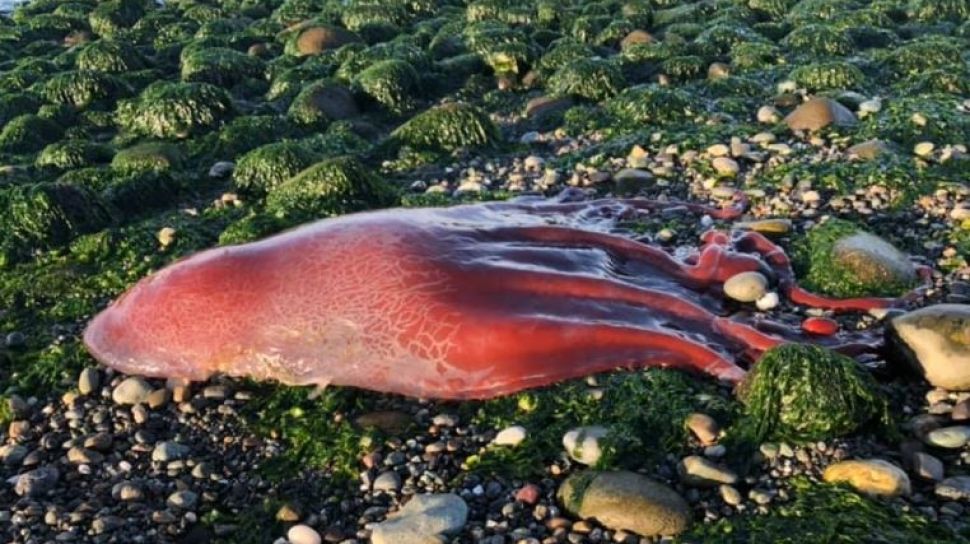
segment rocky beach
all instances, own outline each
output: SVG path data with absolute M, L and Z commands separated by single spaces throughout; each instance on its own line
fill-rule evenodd
M 970 541 L 970 4 L 965 0 L 631 0 L 626 1 L 386 0 L 32 0 L 0 7 L 0 540 L 15 543 L 544 543 L 956 543 Z M 809 340 L 771 348 L 755 360 L 734 349 L 748 376 L 737 386 L 654 361 L 483 400 L 450 401 L 414 398 L 348 387 L 316 389 L 221 375 L 202 382 L 128 375 L 98 363 L 81 340 L 90 319 L 142 278 L 201 250 L 256 241 L 305 223 L 370 210 L 554 198 L 564 192 L 589 200 L 643 198 L 721 207 L 743 202 L 741 218 L 720 219 L 691 206 L 671 204 L 623 217 L 609 233 L 659 248 L 684 261 L 694 258 L 707 232 L 758 233 L 785 250 L 804 289 L 839 300 L 887 299 L 869 310 L 831 311 L 796 302 L 788 285 L 768 270 L 744 271 L 705 291 L 723 316 L 778 332 L 791 329 Z M 870 349 L 831 351 L 839 338 L 864 339 Z

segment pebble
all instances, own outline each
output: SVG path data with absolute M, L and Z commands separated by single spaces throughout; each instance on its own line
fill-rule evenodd
M 951 426 L 937 429 L 931 431 L 926 434 L 925 441 L 930 445 L 941 448 L 950 449 L 954 449 L 961 448 L 970 441 L 970 426 Z
M 229 177 L 233 172 L 235 168 L 235 164 L 230 161 L 218 161 L 211 166 L 208 172 L 208 177 L 215 179 L 223 179 Z
M 764 294 L 762 297 L 758 298 L 755 302 L 756 307 L 761 311 L 769 311 L 777 307 L 780 301 L 778 293 L 772 291 Z
M 754 302 L 766 294 L 768 282 L 764 275 L 758 272 L 751 271 L 747 272 L 742 272 L 730 277 L 723 285 L 724 294 L 734 300 L 741 302 Z
M 185 458 L 190 452 L 189 446 L 183 445 L 175 442 L 167 441 L 157 443 L 152 452 L 152 461 L 159 462 L 166 462 Z
M 16 349 L 23 348 L 26 344 L 26 337 L 22 332 L 18 331 L 13 331 L 6 335 L 5 340 L 5 344 L 7 348 Z
M 537 503 L 541 496 L 541 489 L 539 486 L 530 483 L 525 485 L 515 492 L 515 498 L 516 500 L 532 506 Z
M 113 389 L 112 398 L 115 403 L 121 405 L 133 405 L 146 402 L 148 396 L 153 390 L 150 384 L 142 378 L 136 377 L 129 377 L 124 380 Z
M 586 465 L 593 465 L 597 463 L 603 454 L 601 441 L 608 435 L 608 429 L 601 426 L 586 426 L 573 429 L 565 433 L 562 440 L 563 445 L 567 453 L 573 460 Z
M 702 444 L 707 445 L 714 443 L 717 439 L 720 431 L 719 426 L 715 420 L 708 415 L 701 413 L 692 413 L 686 419 L 685 424 L 690 431 L 695 435 Z
M 956 476 L 945 479 L 935 485 L 935 494 L 943 498 L 951 500 L 957 500 L 970 501 L 970 476 Z
M 96 391 L 100 386 L 100 373 L 97 368 L 87 367 L 81 371 L 78 381 L 78 389 L 81 395 L 88 395 Z
M 939 481 L 943 479 L 944 475 L 944 467 L 942 461 L 935 457 L 925 452 L 916 452 L 913 456 L 913 472 L 920 477 L 928 480 Z
M 515 425 L 504 429 L 497 434 L 493 441 L 494 444 L 501 446 L 516 446 L 526 439 L 527 435 L 526 429 L 522 426 Z
M 712 160 L 711 165 L 718 175 L 724 177 L 735 177 L 740 171 L 740 166 L 734 159 L 727 157 L 718 157 Z
M 17 495 L 21 496 L 34 497 L 42 495 L 53 489 L 56 485 L 60 477 L 60 473 L 55 467 L 49 466 L 45 466 L 21 474 L 15 477 L 14 490 Z
M 719 487 L 719 492 L 722 499 L 727 505 L 736 506 L 743 502 L 743 498 L 740 492 L 733 486 L 725 484 L 721 484 Z
M 953 408 L 950 415 L 952 420 L 957 421 L 964 421 L 970 419 L 970 399 L 965 399 L 965 400 L 958 402 Z
M 71 447 L 67 453 L 67 458 L 70 463 L 75 464 L 96 464 L 102 462 L 105 457 L 101 454 L 82 447 Z
M 823 317 L 811 317 L 804 319 L 801 326 L 804 331 L 819 336 L 831 336 L 838 332 L 839 328 L 839 323 L 832 319 Z
M 156 236 L 159 243 L 163 249 L 168 247 L 174 243 L 176 236 L 177 232 L 175 228 L 169 227 L 162 227 L 158 232 Z
M 781 115 L 777 108 L 773 106 L 767 106 L 767 105 L 759 108 L 756 115 L 757 121 L 764 124 L 777 124 L 781 119 Z
M 414 495 L 397 513 L 388 516 L 387 520 L 374 526 L 371 535 L 372 544 L 420 544 L 439 541 L 445 535 L 459 531 L 466 524 L 468 513 L 468 506 L 462 498 L 455 494 L 429 494 Z
M 25 446 L 16 444 L 0 446 L 0 462 L 5 465 L 12 466 L 19 465 L 27 455 L 29 451 Z
M 678 466 L 678 471 L 682 480 L 686 485 L 696 487 L 712 487 L 722 484 L 734 485 L 738 480 L 737 475 L 729 469 L 700 456 L 692 455 L 684 458 Z
M 322 544 L 322 537 L 317 531 L 307 525 L 301 524 L 296 524 L 287 531 L 287 539 L 290 544 Z
M 891 497 L 911 494 L 911 485 L 908 475 L 899 467 L 881 459 L 867 459 L 863 460 L 853 460 L 837 462 L 828 466 L 823 473 L 823 477 L 826 482 L 846 482 L 858 491 L 866 494 Z
M 192 510 L 196 506 L 198 499 L 198 495 L 192 491 L 186 490 L 178 491 L 173 493 L 168 497 L 166 502 L 169 506 L 186 510 Z
M 925 158 L 931 156 L 935 149 L 935 145 L 931 142 L 918 142 L 914 147 L 914 154 L 920 157 L 924 157 Z
M 391 469 L 380 474 L 373 482 L 373 489 L 376 493 L 378 491 L 391 492 L 397 492 L 401 486 L 401 478 L 399 474 Z

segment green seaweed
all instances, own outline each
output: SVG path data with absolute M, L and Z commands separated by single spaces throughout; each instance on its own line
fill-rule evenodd
M 137 134 L 159 138 L 169 138 L 182 139 L 212 129 L 231 114 L 233 107 L 231 98 L 223 89 L 206 83 L 159 82 L 148 87 L 135 99 L 119 103 L 117 113 L 118 123 L 125 129 Z
M 497 127 L 484 112 L 471 105 L 459 103 L 450 103 L 428 109 L 418 114 L 392 132 L 390 136 L 391 141 L 398 146 L 406 145 L 421 149 L 448 151 L 464 148 L 493 147 L 500 141 L 500 134 Z
M 738 396 L 744 406 L 744 415 L 730 433 L 737 435 L 733 438 L 756 444 L 769 439 L 802 442 L 831 439 L 858 431 L 868 424 L 890 425 L 888 406 L 872 376 L 854 360 L 819 346 L 791 343 L 772 348 L 762 356 L 739 387 Z

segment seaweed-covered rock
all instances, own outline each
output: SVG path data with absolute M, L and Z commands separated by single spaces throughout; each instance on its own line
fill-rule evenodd
M 181 187 L 177 180 L 165 172 L 145 170 L 130 172 L 118 172 L 105 177 L 106 184 L 99 194 L 106 203 L 129 219 L 151 210 L 162 208 L 173 205 L 177 200 L 180 194 Z
M 292 136 L 293 128 L 287 119 L 272 115 L 251 115 L 237 117 L 228 122 L 217 132 L 206 135 L 206 141 L 201 144 L 206 149 L 216 158 L 227 159 L 233 159 L 237 156 L 244 154 L 262 145 Z
M 65 244 L 78 235 L 99 230 L 109 223 L 111 219 L 108 209 L 96 194 L 84 188 L 60 183 L 40 183 L 14 186 L 0 191 L 0 255 L 0 262 L 12 257 L 22 256 L 36 248 L 50 248 Z
M 299 142 L 289 141 L 266 144 L 249 152 L 238 159 L 232 177 L 235 187 L 243 192 L 260 195 L 270 191 L 316 162 L 321 158 L 319 154 L 310 150 Z
M 816 24 L 811 24 L 794 28 L 782 41 L 782 45 L 795 52 L 802 53 L 806 52 L 816 55 L 845 55 L 851 52 L 853 48 L 852 40 L 846 32 L 830 25 Z
M 319 128 L 324 127 L 331 121 L 351 118 L 359 115 L 359 110 L 352 94 L 346 87 L 336 81 L 325 79 L 313 83 L 304 87 L 292 102 L 287 113 L 288 117 L 295 123 L 299 125 Z
M 949 20 L 955 22 L 970 20 L 970 1 L 966 0 L 909 0 L 907 7 L 907 12 L 910 18 L 922 21 L 932 22 Z
M 522 74 L 538 52 L 535 46 L 522 31 L 496 21 L 485 21 L 468 25 L 463 29 L 464 42 L 469 49 L 480 56 L 496 75 L 503 76 Z
M 48 145 L 38 154 L 35 163 L 38 167 L 48 167 L 60 169 L 68 169 L 81 168 L 109 161 L 112 157 L 112 151 L 108 146 L 84 140 L 71 139 L 58 142 Z
M 323 23 L 309 23 L 293 31 L 285 46 L 285 52 L 290 55 L 303 56 L 318 55 L 326 51 L 337 49 L 345 45 L 362 41 L 359 36 L 343 28 Z
M 397 202 L 397 196 L 390 186 L 369 171 L 354 157 L 346 156 L 328 159 L 309 167 L 270 191 L 266 199 L 267 210 L 280 217 L 297 218 L 314 218 L 337 215 L 393 205 Z
M 78 51 L 75 61 L 77 68 L 83 71 L 117 73 L 127 73 L 145 68 L 146 63 L 144 59 L 132 44 L 106 40 L 95 41 L 84 46 Z
M 640 85 L 626 89 L 617 96 L 605 102 L 605 107 L 619 120 L 641 124 L 664 125 L 683 122 L 700 112 L 688 94 L 681 90 L 655 85 Z
M 789 77 L 801 86 L 813 91 L 826 90 L 842 90 L 857 89 L 863 86 L 866 80 L 864 73 L 857 67 L 850 63 L 839 61 L 830 61 L 810 64 L 796 68 Z
M 26 153 L 39 151 L 48 144 L 53 142 L 59 138 L 63 132 L 61 127 L 53 122 L 33 114 L 24 114 L 16 117 L 7 122 L 0 134 L 0 150 L 15 153 Z
M 854 360 L 819 346 L 803 344 L 786 344 L 768 350 L 753 367 L 738 389 L 739 398 L 744 403 L 745 419 L 742 423 L 756 441 L 775 439 L 798 441 L 822 440 L 849 434 L 868 424 L 885 420 L 887 416 L 887 403 L 880 395 L 877 384 L 870 374 Z
M 161 171 L 180 168 L 184 161 L 184 154 L 176 144 L 165 142 L 145 142 L 121 150 L 116 154 L 111 162 L 111 167 L 116 170 L 127 173 L 133 173 L 153 171 Z
M 957 143 L 970 141 L 970 116 L 960 111 L 960 99 L 954 95 L 932 94 L 928 95 L 904 96 L 890 101 L 884 105 L 881 111 L 867 118 L 863 127 L 866 136 L 888 139 L 909 147 L 923 141 L 929 141 L 939 145 L 947 143 Z
M 4 125 L 13 118 L 28 112 L 36 111 L 41 103 L 34 95 L 20 92 L 6 93 L 0 95 L 0 125 Z
M 397 59 L 391 59 L 376 63 L 363 71 L 354 79 L 354 86 L 375 101 L 393 113 L 401 114 L 413 109 L 419 86 L 419 76 L 413 67 L 405 61 Z
M 133 26 L 145 13 L 144 7 L 146 3 L 141 0 L 107 0 L 98 4 L 89 14 L 88 21 L 92 30 L 102 37 L 111 37 Z
M 626 85 L 626 81 L 620 69 L 612 62 L 603 59 L 591 58 L 569 63 L 557 70 L 550 78 L 548 84 L 548 89 L 551 93 L 562 96 L 573 96 L 595 101 L 599 101 L 617 95 Z
M 450 103 L 431 108 L 420 113 L 393 131 L 390 140 L 400 145 L 405 145 L 420 149 L 426 149 L 442 151 L 453 151 L 457 149 L 496 145 L 500 139 L 499 130 L 484 112 L 473 106 L 462 103 Z
M 887 242 L 862 230 L 854 224 L 840 220 L 830 220 L 811 230 L 796 248 L 796 263 L 807 287 L 836 297 L 850 297 L 880 295 L 897 296 L 916 284 L 916 272 L 908 257 Z
M 261 77 L 264 69 L 264 64 L 262 60 L 225 47 L 207 47 L 203 48 L 193 47 L 184 49 L 181 58 L 181 77 L 183 81 L 210 83 L 217 86 L 230 87 L 248 78 L 256 78 Z
M 230 245 L 247 243 L 276 233 L 291 226 L 291 222 L 272 214 L 262 213 L 252 213 L 232 223 L 223 230 L 219 237 L 219 245 Z
M 42 93 L 46 100 L 56 103 L 71 105 L 82 109 L 96 102 L 111 102 L 118 97 L 123 96 L 129 92 L 126 85 L 114 75 L 100 72 L 78 70 L 60 73 L 47 80 L 43 86 Z
M 232 100 L 226 91 L 210 84 L 198 83 L 162 82 L 149 86 L 136 99 L 119 102 L 117 114 L 118 123 L 125 129 L 136 134 L 160 138 L 184 138 L 210 129 L 227 118 L 232 112 Z

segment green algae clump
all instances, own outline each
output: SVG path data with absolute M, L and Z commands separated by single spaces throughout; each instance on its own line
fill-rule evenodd
M 401 145 L 406 145 L 419 149 L 427 149 L 448 152 L 463 148 L 488 147 L 496 145 L 500 139 L 499 130 L 486 114 L 476 107 L 462 103 L 449 103 L 429 109 L 415 116 L 392 132 L 390 140 Z
M 125 129 L 136 134 L 166 139 L 171 138 L 182 139 L 194 134 L 208 130 L 229 116 L 232 110 L 232 99 L 225 90 L 210 84 L 200 83 L 161 82 L 147 87 L 136 99 L 120 102 L 117 113 L 117 121 Z
M 312 219 L 389 206 L 397 203 L 397 196 L 391 187 L 371 172 L 358 160 L 350 155 L 325 160 L 309 167 L 268 193 L 266 204 L 267 210 L 279 217 Z
M 246 193 L 260 195 L 265 194 L 316 162 L 322 157 L 298 142 L 288 141 L 265 144 L 245 154 L 238 160 L 232 176 L 234 186 L 239 190 Z
M 888 421 L 888 407 L 871 375 L 854 360 L 819 346 L 804 344 L 786 344 L 768 350 L 755 365 L 738 389 L 738 397 L 744 405 L 744 417 L 739 424 L 754 442 L 775 439 L 801 442 L 819 440 L 848 435 L 875 421 Z
M 146 142 L 121 150 L 116 154 L 111 163 L 112 168 L 121 172 L 130 173 L 156 171 L 161 171 L 180 168 L 185 160 L 184 155 L 177 145 L 166 142 Z
M 54 143 L 47 146 L 36 156 L 35 165 L 39 167 L 50 167 L 60 169 L 72 169 L 81 168 L 109 161 L 112 157 L 112 151 L 108 146 L 84 140 L 69 139 Z
M 17 153 L 25 153 L 38 151 L 59 138 L 63 132 L 60 126 L 51 121 L 32 114 L 24 114 L 11 119 L 0 132 L 0 150 Z
M 579 97 L 593 101 L 600 101 L 616 95 L 627 85 L 621 70 L 612 62 L 597 58 L 583 59 L 565 64 L 550 77 L 548 87 L 550 92 L 555 95 Z

